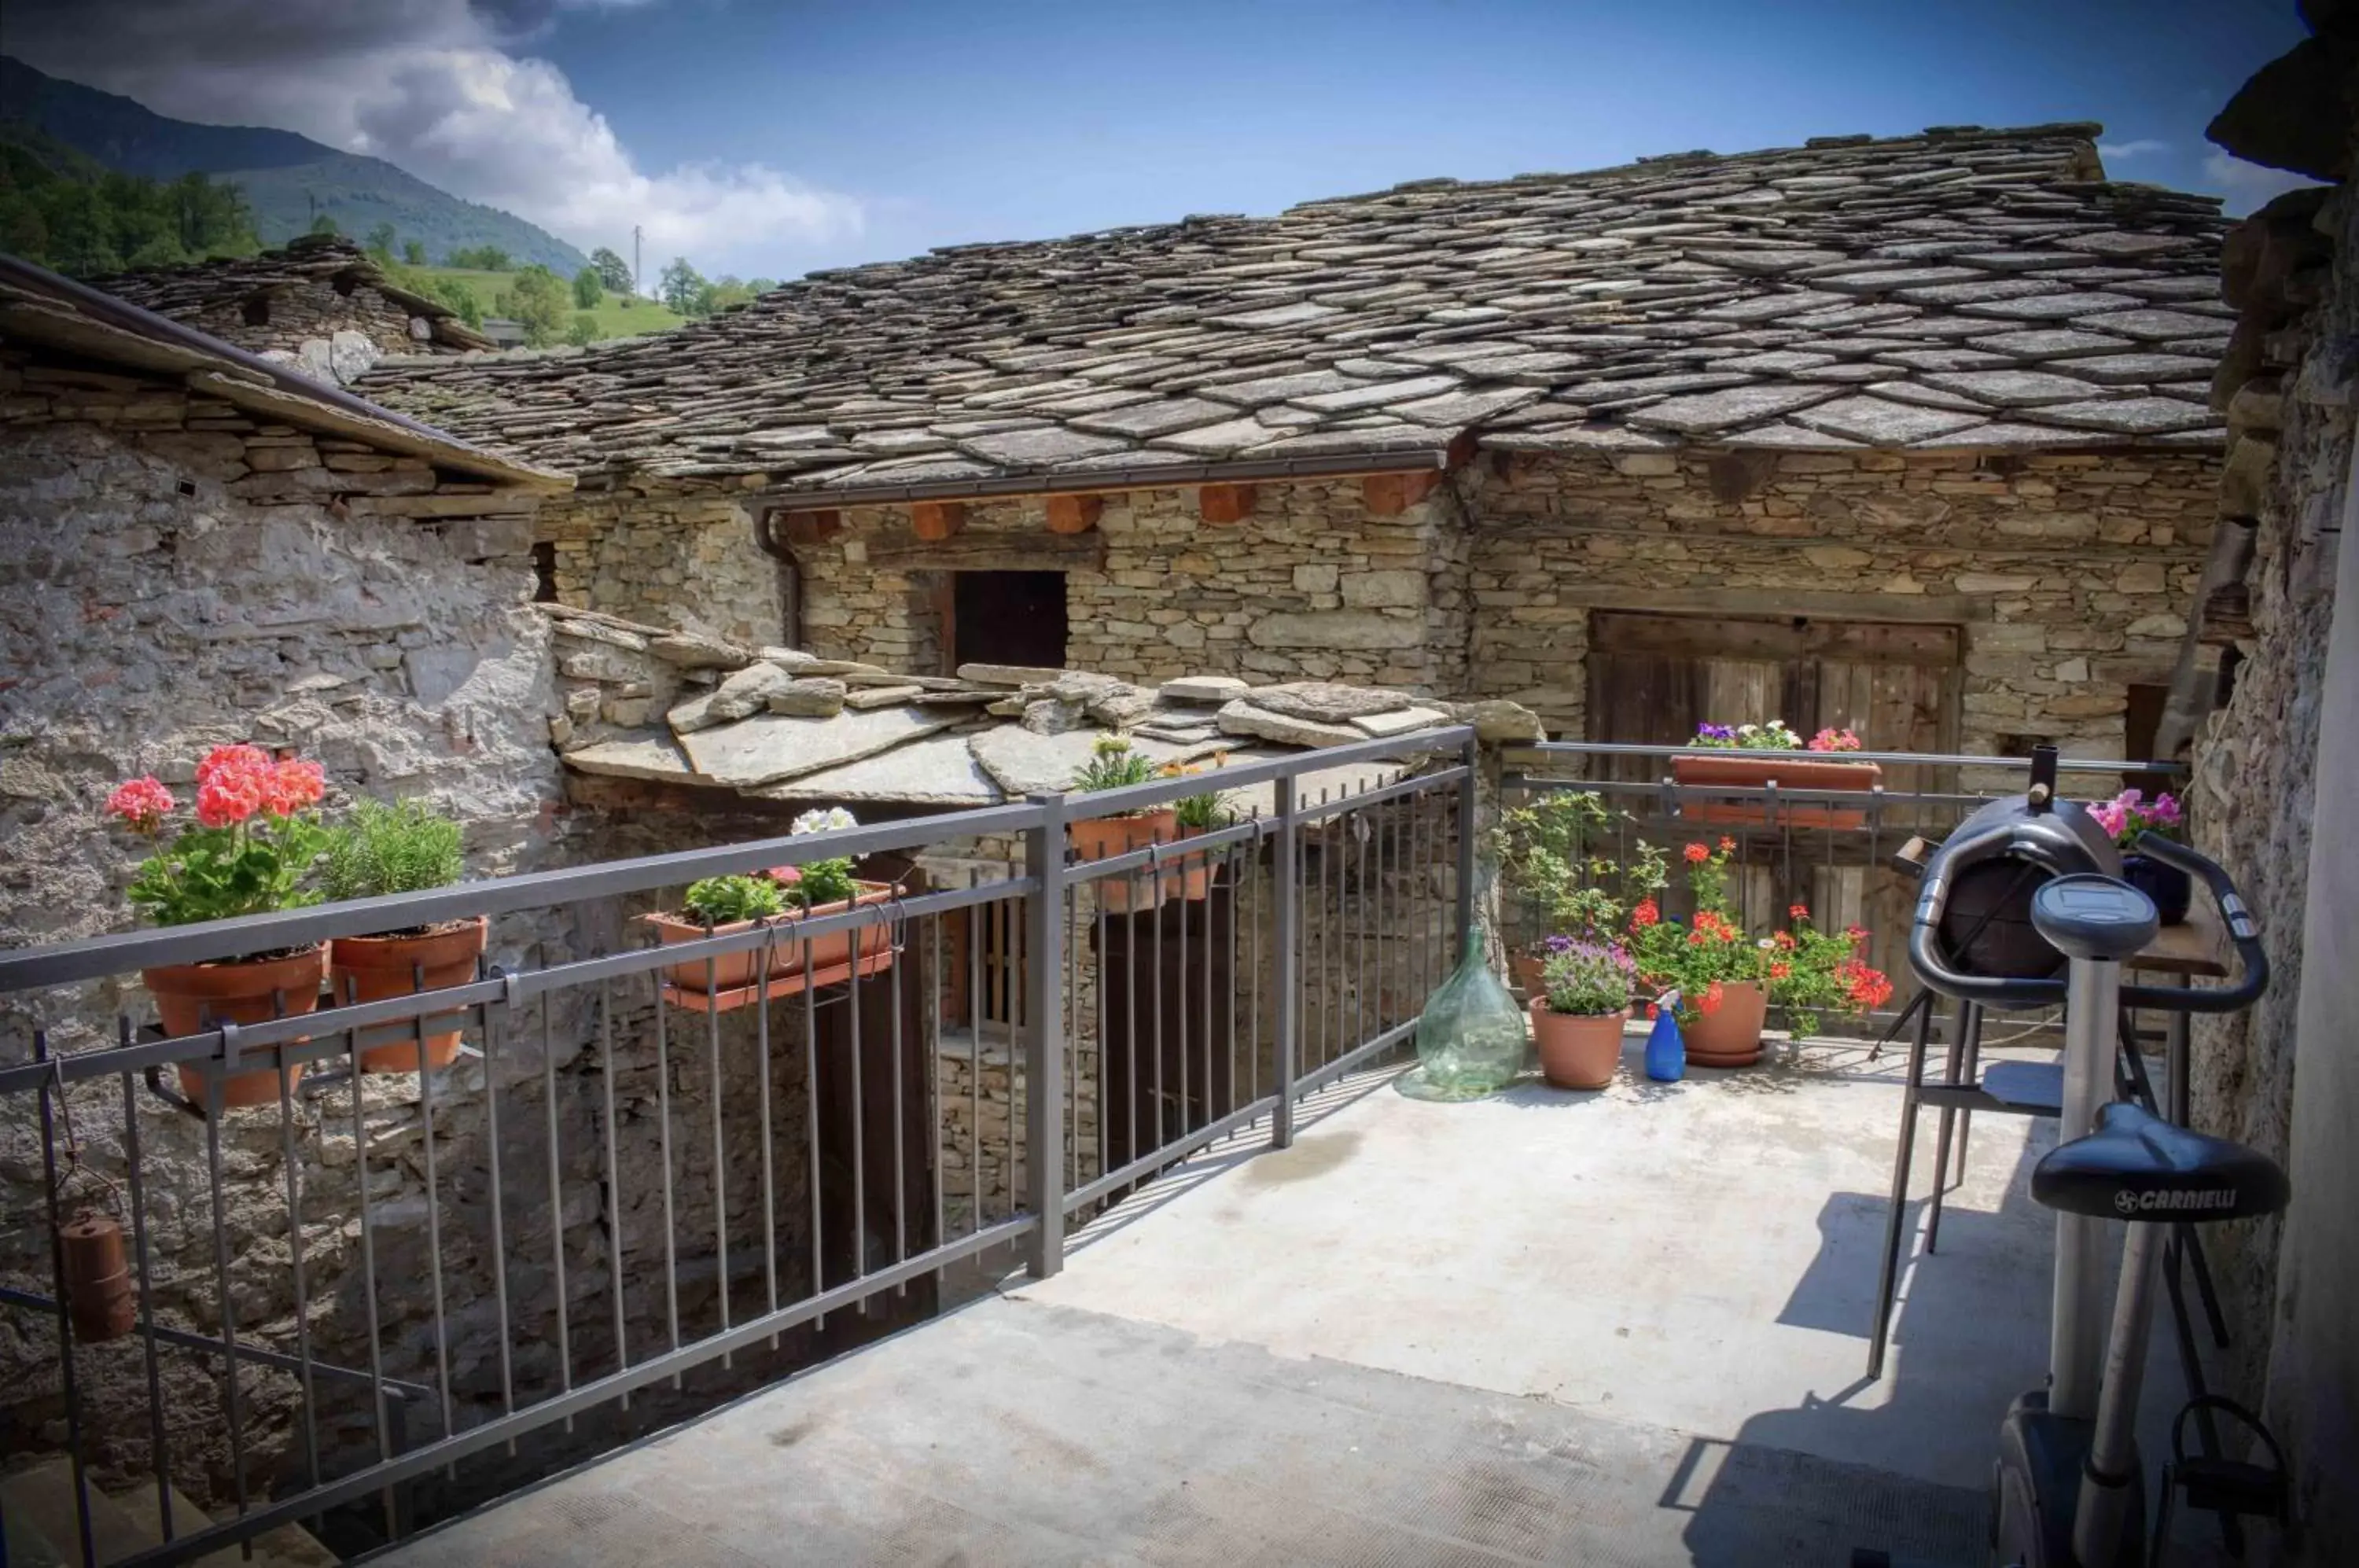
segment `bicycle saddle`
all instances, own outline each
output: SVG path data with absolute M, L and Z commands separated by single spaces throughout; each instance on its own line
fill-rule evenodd
M 2095 1131 L 2055 1149 L 2038 1162 L 2032 1176 L 2032 1194 L 2038 1203 L 2071 1214 L 2141 1222 L 2204 1222 L 2242 1218 L 2277 1212 L 2290 1200 L 2288 1179 L 2275 1162 L 2252 1149 L 2172 1125 L 2125 1101 L 2104 1106 Z

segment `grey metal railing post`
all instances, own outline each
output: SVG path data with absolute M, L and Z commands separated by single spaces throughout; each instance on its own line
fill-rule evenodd
M 1298 877 L 1300 858 L 1297 779 L 1287 774 L 1274 780 L 1277 829 L 1273 872 L 1276 885 L 1274 974 L 1277 1003 L 1275 1082 L 1276 1104 L 1273 1115 L 1271 1144 L 1276 1149 L 1290 1147 L 1294 1133 L 1295 1083 L 1298 1070 L 1300 967 L 1295 950 L 1300 920 Z
M 1463 745 L 1461 757 L 1465 770 L 1458 789 L 1458 822 L 1455 951 L 1451 961 L 1453 968 L 1463 957 L 1476 923 L 1477 776 L 1479 751 L 1477 739 L 1470 735 Z
M 1064 1234 L 1063 1151 L 1061 1147 L 1064 1062 L 1063 1012 L 1056 994 L 1064 973 L 1062 909 L 1066 896 L 1066 800 L 1060 794 L 1033 794 L 1028 800 L 1041 813 L 1039 823 L 1026 832 L 1027 876 L 1038 883 L 1027 911 L 1025 987 L 1026 994 L 1027 1201 L 1036 1219 L 1028 1272 L 1036 1279 L 1050 1278 L 1061 1269 Z

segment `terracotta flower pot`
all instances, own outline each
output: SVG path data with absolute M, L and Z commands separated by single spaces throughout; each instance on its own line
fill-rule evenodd
M 415 934 L 337 938 L 329 944 L 332 994 L 339 1003 L 373 1001 L 466 984 L 475 978 L 476 962 L 486 947 L 488 920 L 483 916 Z M 415 1072 L 420 1067 L 419 1044 L 413 1040 L 367 1048 L 359 1054 L 362 1072 Z M 428 1068 L 442 1068 L 457 1059 L 461 1032 L 454 1029 L 426 1035 L 424 1057 Z
M 1180 860 L 1176 892 L 1184 900 L 1201 901 L 1209 897 L 1215 873 L 1215 863 L 1211 851 L 1185 855 Z M 1180 839 L 1198 837 L 1212 829 L 1181 826 L 1176 830 Z M 1173 890 L 1170 886 L 1171 873 L 1164 874 L 1167 896 Z
M 764 950 L 756 948 L 669 966 L 663 971 L 669 983 L 682 991 L 699 993 L 730 991 L 755 986 Z M 770 920 L 777 933 L 766 978 L 773 994 L 785 994 L 779 983 L 799 981 L 806 974 L 805 942 L 797 930 L 802 910 Z M 748 920 L 708 928 L 694 919 L 670 913 L 651 913 L 639 918 L 656 930 L 662 943 L 668 945 L 754 930 L 761 921 Z M 810 940 L 808 974 L 851 965 L 853 932 L 846 930 Z M 889 884 L 855 880 L 853 898 L 813 907 L 808 913 L 811 919 L 842 913 L 854 907 L 884 903 L 893 896 Z M 862 966 L 866 973 L 878 949 L 889 940 L 881 930 L 861 931 Z
M 1740 1068 L 1758 1062 L 1762 1051 L 1762 1033 L 1766 1020 L 1767 996 L 1765 986 L 1756 982 L 1723 983 L 1721 1006 L 1700 1016 L 1692 1025 L 1681 1025 L 1688 1062 L 1693 1065 L 1714 1068 Z
M 1759 757 L 1734 749 L 1676 755 L 1671 759 L 1673 778 L 1679 784 L 1734 789 L 1759 789 L 1773 781 L 1782 789 L 1867 790 L 1881 781 L 1881 766 L 1871 762 L 1816 761 Z M 1777 820 L 1786 825 L 1853 830 L 1865 825 L 1865 809 L 1811 802 L 1779 803 Z M 1767 803 L 1701 801 L 1682 804 L 1682 818 L 1700 824 L 1757 824 L 1768 822 Z
M 175 1037 L 193 1034 L 220 1023 L 251 1024 L 315 1012 L 327 975 L 328 953 L 324 943 L 277 957 L 174 965 L 142 970 L 142 981 L 154 998 L 167 1034 Z M 276 1102 L 278 1073 L 274 1066 L 229 1074 L 219 1086 L 223 1106 L 233 1108 Z M 199 1107 L 209 1106 L 208 1087 L 212 1075 L 203 1063 L 181 1062 L 178 1072 L 183 1094 Z M 290 1087 L 302 1075 L 299 1062 L 288 1068 Z
M 1109 858 L 1159 843 L 1169 844 L 1179 836 L 1173 810 L 1165 808 L 1136 815 L 1083 819 L 1069 824 L 1075 858 L 1084 861 Z M 1180 890 L 1184 877 L 1176 859 L 1171 868 L 1149 878 L 1136 873 L 1102 877 L 1095 882 L 1103 907 L 1111 912 L 1136 912 L 1151 909 Z
M 1559 1014 L 1549 1007 L 1545 997 L 1535 997 L 1530 1007 L 1535 1043 L 1543 1074 L 1549 1083 L 1569 1089 L 1594 1091 L 1611 1083 L 1621 1061 L 1627 1008 L 1605 1015 Z
M 1516 953 L 1509 955 L 1510 980 L 1513 985 L 1536 999 L 1541 987 L 1544 964 L 1544 960 L 1537 954 L 1527 953 Z

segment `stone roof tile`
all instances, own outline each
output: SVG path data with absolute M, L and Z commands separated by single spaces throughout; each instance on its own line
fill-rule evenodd
M 2141 410 L 2147 355 L 2197 362 L 2158 368 L 2184 382 L 2207 374 L 2230 325 L 2215 298 L 2223 223 L 2210 199 L 2104 181 L 2085 125 L 1935 133 L 1484 182 L 1428 181 L 1301 205 L 1272 218 L 1212 217 L 1036 242 L 950 248 L 902 262 L 817 273 L 704 321 L 589 350 L 387 361 L 361 390 L 488 447 L 580 473 L 655 473 L 851 493 L 918 475 L 1093 474 L 1250 453 L 1377 457 L 1430 436 L 1437 452 L 1462 434 L 1521 451 L 1682 438 L 1734 446 L 1840 441 L 1984 448 L 2053 444 L 2056 422 L 2004 409 L 2088 406 L 2086 430 L 2202 439 L 2169 409 Z M 1866 384 L 1899 415 L 1857 406 Z

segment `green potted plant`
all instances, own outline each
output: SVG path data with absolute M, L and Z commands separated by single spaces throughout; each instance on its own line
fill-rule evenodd
M 1234 821 L 1235 813 L 1217 789 L 1209 789 L 1176 800 L 1172 808 L 1177 835 L 1182 840 L 1225 828 Z M 1213 877 L 1213 866 L 1208 854 L 1184 855 L 1177 890 L 1183 899 L 1202 900 L 1209 896 Z M 1168 777 L 1196 777 L 1207 768 L 1172 764 L 1163 770 Z M 1210 768 L 1216 770 L 1226 766 L 1226 753 L 1218 753 L 1211 759 Z
M 1759 1060 L 1767 1005 L 1768 942 L 1753 939 L 1732 917 L 1725 889 L 1726 865 L 1735 844 L 1723 837 L 1717 845 L 1691 842 L 1682 852 L 1696 910 L 1688 925 L 1664 920 L 1653 897 L 1639 900 L 1629 916 L 1629 945 L 1648 995 L 1676 989 L 1680 996 L 1677 1013 L 1689 1060 L 1699 1066 L 1729 1068 L 1751 1065 Z
M 1594 791 L 1550 790 L 1527 804 L 1504 811 L 1491 835 L 1491 849 L 1501 869 L 1504 892 L 1528 916 L 1550 931 L 1587 933 L 1610 929 L 1619 918 L 1619 903 L 1598 881 L 1614 868 L 1588 861 L 1585 852 L 1592 834 L 1607 821 L 1608 811 L 1601 796 Z M 1528 995 L 1538 994 L 1545 942 L 1536 942 L 1509 956 L 1511 979 Z
M 363 800 L 330 835 L 321 874 L 326 896 L 335 901 L 422 891 L 456 884 L 463 873 L 461 825 L 414 797 L 393 804 Z M 488 918 L 477 916 L 332 941 L 329 959 L 333 996 L 342 1003 L 365 1002 L 465 984 L 473 979 L 487 942 Z M 371 1047 L 359 1052 L 362 1072 L 398 1072 L 446 1067 L 457 1058 L 462 1036 L 455 1027 L 413 1040 Z
M 1535 1043 L 1544 1077 L 1561 1087 L 1582 1090 L 1603 1088 L 1611 1082 L 1620 1063 L 1630 996 L 1636 979 L 1636 964 L 1619 942 L 1584 941 L 1559 935 L 1545 940 L 1538 992 L 1530 1003 Z
M 691 1005 L 724 1009 L 850 978 L 854 934 L 848 931 L 805 939 L 793 929 L 798 920 L 840 913 L 858 904 L 880 904 L 894 896 L 892 885 L 854 878 L 850 857 L 830 857 L 755 873 L 704 878 L 687 888 L 680 911 L 643 915 L 665 945 L 741 931 L 766 923 L 778 927 L 765 969 L 763 949 L 756 948 L 668 966 L 664 974 L 680 998 Z M 851 811 L 839 809 L 808 811 L 793 820 L 791 836 L 857 827 Z M 889 966 L 894 950 L 882 933 L 862 932 L 858 968 L 864 975 Z
M 1696 750 L 1671 757 L 1673 779 L 1681 785 L 1732 789 L 1759 789 L 1773 782 L 1786 789 L 1862 791 L 1874 788 L 1883 779 L 1879 764 L 1838 760 L 1842 754 L 1862 750 L 1861 737 L 1848 729 L 1822 728 L 1807 741 L 1778 719 L 1761 724 L 1701 724 L 1692 744 Z M 1782 824 L 1852 830 L 1865 825 L 1865 809 L 1817 802 L 1781 804 L 1777 816 Z M 1682 816 L 1698 823 L 1764 823 L 1770 820 L 1767 802 L 1706 801 L 1682 804 Z M 1821 757 L 1761 757 L 1747 753 L 1801 751 L 1821 754 Z
M 1074 855 L 1082 860 L 1110 858 L 1153 844 L 1170 842 L 1177 834 L 1177 812 L 1174 807 L 1158 807 L 1077 820 L 1069 824 Z M 1153 782 L 1159 775 L 1158 766 L 1123 735 L 1106 733 L 1096 737 L 1089 761 L 1075 774 L 1070 789 L 1072 793 L 1088 794 Z M 1161 888 L 1140 890 L 1129 877 L 1107 877 L 1096 883 L 1103 905 L 1109 910 L 1126 912 L 1154 908 L 1163 900 Z
M 195 824 L 177 826 L 168 844 L 162 841 L 179 807 L 170 790 L 150 775 L 128 781 L 111 792 L 105 810 L 135 833 L 160 846 L 137 867 L 126 897 L 159 926 L 187 925 L 300 907 L 319 902 L 320 893 L 306 885 L 327 836 L 315 809 L 325 792 L 319 763 L 274 757 L 257 746 L 217 746 L 196 766 Z M 225 1023 L 248 1024 L 315 1011 L 328 968 L 325 943 L 312 944 L 237 959 L 153 967 L 141 972 L 168 1035 L 185 1036 Z M 224 1107 L 247 1106 L 277 1099 L 278 1078 L 276 1067 L 227 1075 L 216 1085 L 201 1064 L 183 1062 L 177 1067 L 184 1095 L 202 1108 L 216 1093 Z M 299 1065 L 288 1068 L 290 1081 L 301 1074 Z

